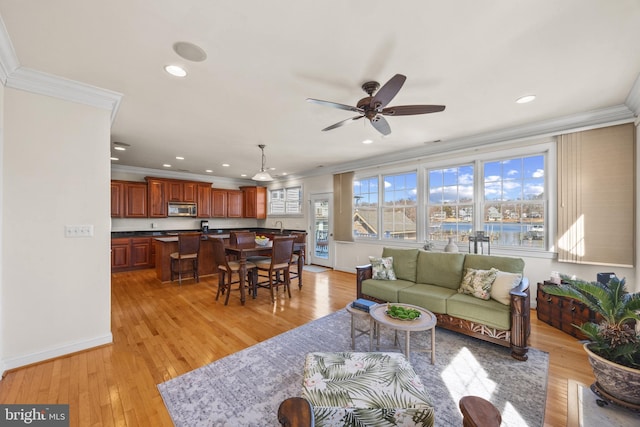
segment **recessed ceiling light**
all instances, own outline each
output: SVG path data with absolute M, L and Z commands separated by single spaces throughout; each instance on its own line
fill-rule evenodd
M 187 73 L 185 69 L 179 66 L 175 65 L 168 65 L 164 67 L 166 72 L 174 76 L 179 77 L 184 77 L 188 74 Z
M 247 177 L 247 174 L 242 174 L 239 176 L 243 177 Z
M 208 169 L 204 171 L 207 173 L 211 173 L 214 171 L 210 169 Z
M 114 146 L 114 149 L 120 151 L 125 151 L 126 149 L 125 147 L 121 146 Z
M 223 163 L 222 166 L 225 167 L 229 167 L 230 165 L 231 164 Z
M 365 139 L 367 140 L 363 140 L 362 143 L 365 144 L 369 144 L 373 143 L 373 140 L 369 139 Z
M 176 159 L 179 160 L 184 160 L 184 157 L 178 156 L 176 156 Z
M 527 103 L 532 101 L 537 97 L 534 95 L 526 95 L 521 97 L 516 100 L 516 103 L 522 104 Z
M 163 164 L 163 167 L 168 168 L 172 167 L 171 166 L 170 164 Z
M 173 46 L 173 50 L 181 57 L 190 61 L 199 62 L 203 61 L 207 58 L 207 54 L 203 49 L 196 45 L 192 43 L 186 42 L 176 42 Z
M 110 157 L 110 160 L 114 161 L 118 161 L 120 159 L 116 157 Z

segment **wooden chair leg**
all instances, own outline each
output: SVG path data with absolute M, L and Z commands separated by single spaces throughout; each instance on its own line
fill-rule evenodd
M 274 288 L 274 276 L 273 272 L 270 272 L 269 275 L 269 279 L 270 291 L 272 303 L 275 303 Z
M 291 298 L 290 281 L 291 281 L 289 269 L 286 269 L 284 274 L 285 278 L 285 280 L 284 285 L 288 294 L 288 297 Z

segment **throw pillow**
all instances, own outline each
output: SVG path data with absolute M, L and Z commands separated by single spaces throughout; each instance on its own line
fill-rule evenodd
M 372 268 L 372 279 L 389 280 L 396 280 L 396 276 L 393 267 L 393 257 L 369 257 Z
M 510 305 L 510 291 L 518 285 L 522 278 L 521 274 L 498 271 L 495 279 L 491 287 L 490 294 L 491 298 L 505 305 Z
M 489 270 L 480 270 L 469 268 L 467 268 L 458 291 L 460 293 L 468 294 L 481 299 L 486 300 L 490 299 L 490 290 L 493 283 L 499 270 L 492 268 Z

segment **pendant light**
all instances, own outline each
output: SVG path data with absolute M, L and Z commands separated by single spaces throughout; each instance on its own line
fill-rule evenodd
M 264 152 L 265 145 L 261 144 L 257 146 L 261 149 L 262 153 L 262 159 L 261 168 L 260 172 L 255 174 L 252 178 L 253 180 L 260 181 L 273 181 L 273 179 L 268 172 L 265 171 L 265 164 L 266 158 Z

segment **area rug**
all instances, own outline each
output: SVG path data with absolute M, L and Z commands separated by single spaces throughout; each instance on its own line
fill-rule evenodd
M 324 272 L 332 270 L 330 269 L 325 267 L 314 265 L 304 265 L 303 267 L 304 271 L 306 271 L 315 273 L 319 273 Z
M 200 426 L 232 427 L 243 426 L 278 426 L 277 411 L 280 402 L 289 397 L 300 395 L 304 360 L 306 353 L 317 351 L 349 351 L 351 346 L 350 327 L 350 314 L 344 309 L 291 330 L 205 366 L 158 385 L 168 411 L 175 425 L 187 427 Z M 528 362 L 519 362 L 509 356 L 509 349 L 445 330 L 436 329 L 436 365 L 431 365 L 429 354 L 412 351 L 411 362 L 415 370 L 427 386 L 435 404 L 436 426 L 461 426 L 462 417 L 458 408 L 458 400 L 464 395 L 476 395 L 491 401 L 501 412 L 504 426 L 522 427 L 543 425 L 547 383 L 548 353 L 530 348 Z M 414 332 L 411 336 L 412 350 L 430 346 L 429 332 Z M 355 351 L 368 351 L 369 339 L 365 336 L 357 339 Z M 390 344 L 393 337 L 393 331 L 382 329 L 382 344 Z

